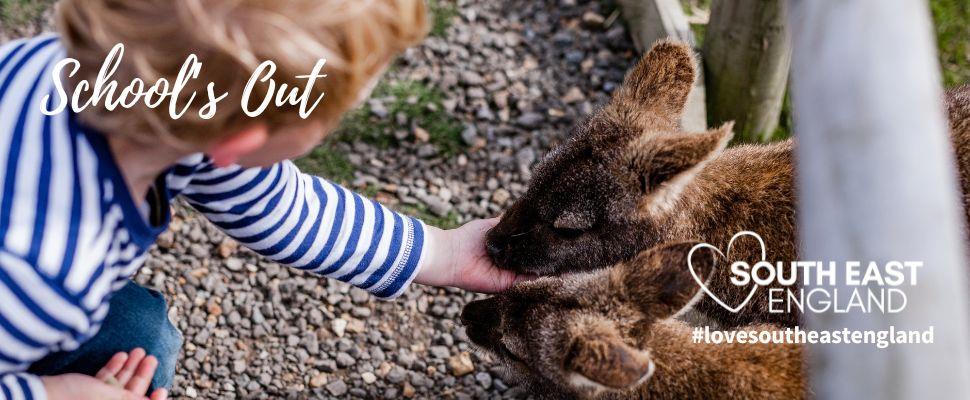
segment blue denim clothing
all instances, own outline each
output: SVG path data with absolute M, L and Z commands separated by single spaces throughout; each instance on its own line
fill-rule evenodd
M 152 382 L 152 390 L 159 388 L 170 388 L 174 377 L 176 364 L 183 341 L 182 335 L 170 322 L 167 315 L 168 307 L 162 294 L 130 282 L 111 297 L 109 311 L 99 332 L 75 351 L 52 353 L 31 366 L 29 372 L 42 376 L 57 375 L 69 373 L 79 373 L 93 376 L 103 367 L 112 356 L 118 352 L 128 352 L 136 348 L 141 348 L 158 359 L 159 365 Z

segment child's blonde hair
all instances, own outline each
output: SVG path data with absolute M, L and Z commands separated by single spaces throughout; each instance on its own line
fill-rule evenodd
M 124 60 L 114 77 L 124 86 L 136 77 L 151 85 L 161 77 L 173 81 L 189 54 L 197 54 L 203 64 L 199 79 L 191 80 L 184 93 L 198 92 L 198 97 L 183 118 L 173 121 L 164 105 L 152 110 L 142 104 L 129 111 L 109 111 L 101 107 L 86 110 L 80 117 L 85 123 L 105 132 L 128 135 L 143 141 L 174 139 L 191 143 L 205 143 L 255 122 L 244 114 L 240 104 L 243 87 L 261 61 L 272 60 L 278 65 L 274 80 L 301 88 L 307 83 L 294 77 L 309 74 L 320 58 L 328 60 L 323 72 L 328 76 L 317 81 L 311 100 L 324 93 L 326 97 L 308 119 L 333 123 L 357 101 L 362 91 L 397 54 L 424 37 L 427 30 L 427 18 L 424 0 L 62 0 L 58 10 L 58 20 L 68 56 L 80 61 L 81 69 L 72 82 L 84 79 L 94 81 L 107 54 L 118 42 L 126 45 Z M 297 107 L 271 107 L 255 120 L 277 127 L 301 122 Z M 229 91 L 229 97 L 219 103 L 218 111 L 210 121 L 199 118 L 198 110 L 207 103 L 206 84 L 214 81 L 217 93 Z M 265 85 L 259 85 L 253 96 L 253 104 L 258 105 L 265 95 Z M 182 95 L 180 108 L 184 106 L 188 96 Z

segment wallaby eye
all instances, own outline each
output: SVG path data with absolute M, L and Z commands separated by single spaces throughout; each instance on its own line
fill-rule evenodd
M 594 223 L 594 217 L 591 213 L 581 212 L 567 211 L 560 214 L 553 222 L 551 227 L 554 233 L 559 237 L 563 239 L 574 239 L 579 237 L 585 232 L 593 227 Z
M 560 238 L 570 240 L 575 239 L 581 236 L 585 231 L 581 229 L 571 228 L 553 227 L 552 229 L 556 236 Z

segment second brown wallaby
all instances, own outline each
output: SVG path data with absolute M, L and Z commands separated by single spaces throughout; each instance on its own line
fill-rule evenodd
M 694 328 L 673 317 L 685 312 L 700 296 L 700 288 L 685 267 L 691 248 L 697 243 L 687 242 L 656 247 L 610 269 L 545 278 L 520 284 L 497 296 L 467 304 L 461 316 L 469 337 L 474 343 L 493 354 L 509 368 L 510 378 L 526 386 L 541 399 L 559 399 L 798 399 L 806 396 L 801 346 L 789 344 L 696 343 L 692 338 Z M 703 280 L 719 265 L 711 253 L 695 253 L 692 259 L 695 271 Z M 776 325 L 748 325 L 736 330 L 745 333 L 781 332 Z

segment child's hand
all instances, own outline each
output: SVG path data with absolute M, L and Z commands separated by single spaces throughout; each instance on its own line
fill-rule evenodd
M 426 244 L 429 246 L 428 260 L 419 272 L 414 282 L 434 286 L 450 286 L 483 293 L 493 293 L 503 291 L 519 280 L 526 278 L 508 270 L 500 269 L 493 265 L 485 250 L 485 233 L 498 223 L 498 219 L 472 221 L 459 228 L 446 231 L 429 226 Z
M 143 349 L 135 349 L 130 354 L 122 352 L 114 355 L 95 377 L 79 374 L 69 374 L 54 376 L 46 376 L 41 378 L 50 400 L 81 400 L 85 399 L 96 400 L 146 400 L 150 398 L 144 396 L 149 387 L 158 364 L 157 360 L 152 356 L 146 356 Z M 158 389 L 151 394 L 150 400 L 165 400 L 168 394 L 165 389 Z

